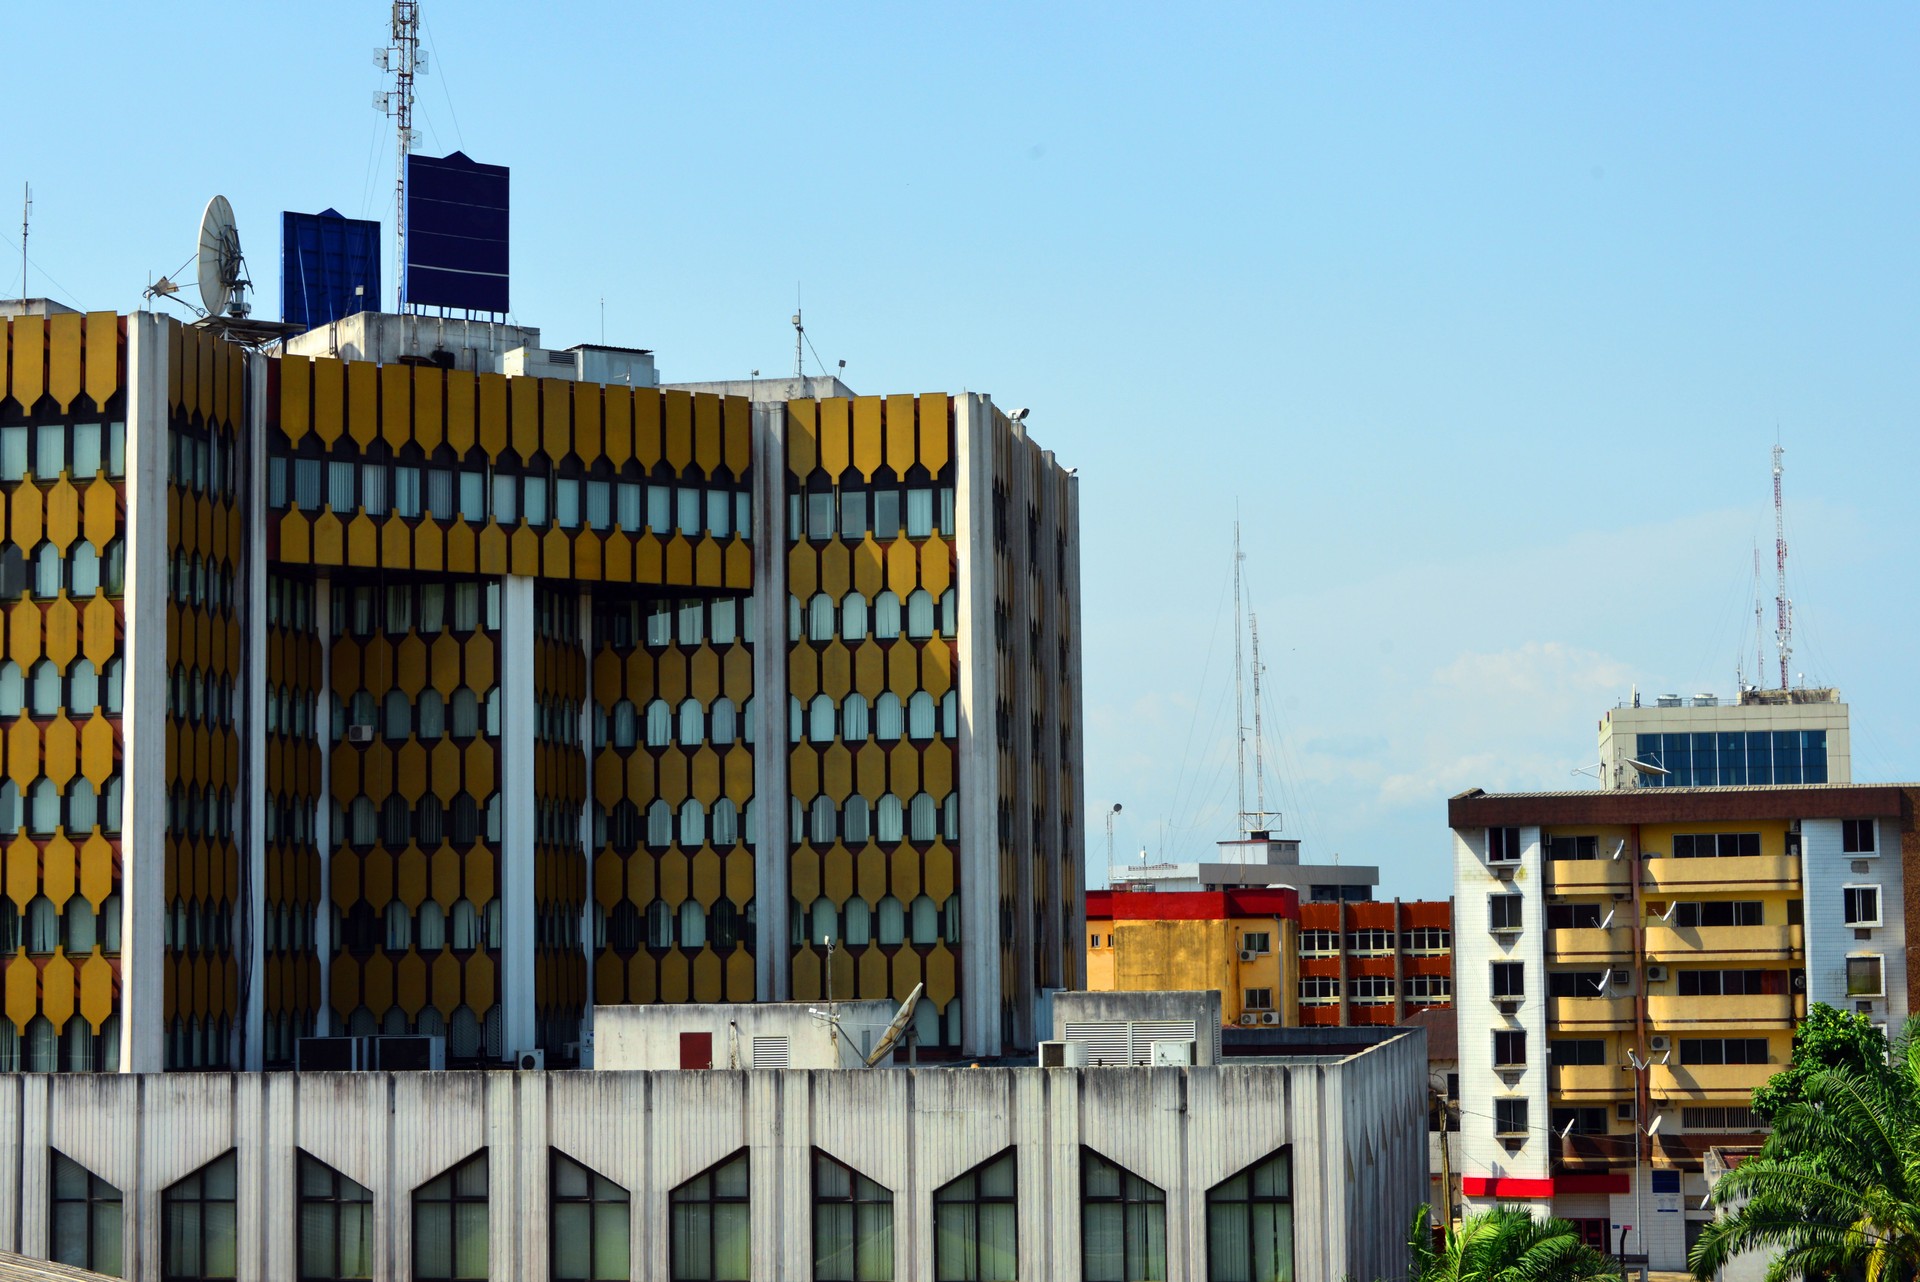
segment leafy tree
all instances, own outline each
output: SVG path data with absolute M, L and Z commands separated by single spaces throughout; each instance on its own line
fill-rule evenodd
M 1889 1060 L 1874 1053 L 1830 1069 L 1809 1065 L 1789 1098 L 1772 1115 L 1773 1130 L 1760 1150 L 1716 1182 L 1711 1197 L 1730 1213 L 1704 1229 L 1688 1260 L 1697 1279 L 1710 1279 L 1740 1251 L 1769 1252 L 1769 1281 L 1861 1275 L 1873 1282 L 1911 1282 L 1920 1277 L 1920 1016 L 1908 1022 Z
M 1429 1208 L 1423 1205 L 1415 1215 L 1409 1239 L 1413 1282 L 1596 1282 L 1601 1279 L 1617 1282 L 1620 1268 L 1606 1256 L 1579 1241 L 1573 1226 L 1558 1219 L 1536 1219 L 1526 1207 L 1506 1206 L 1468 1216 L 1447 1232 L 1436 1250 L 1429 1225 Z
M 1824 1003 L 1814 1003 L 1795 1032 L 1790 1064 L 1753 1091 L 1752 1108 L 1762 1120 L 1771 1121 L 1786 1106 L 1804 1100 L 1808 1081 L 1821 1072 L 1845 1068 L 1862 1073 L 1887 1061 L 1888 1045 L 1885 1035 L 1864 1015 L 1844 1012 Z

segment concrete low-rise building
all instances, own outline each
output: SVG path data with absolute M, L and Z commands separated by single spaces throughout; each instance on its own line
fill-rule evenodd
M 0 1248 L 153 1282 L 165 1277 L 820 1278 L 861 1276 L 1075 1278 L 1095 1276 L 1369 1278 L 1401 1275 L 1406 1225 L 1426 1192 L 1424 1038 L 1413 1031 L 1350 1055 L 1301 1055 L 1197 1068 L 1017 1068 L 742 1071 L 12 1075 L 0 1081 Z

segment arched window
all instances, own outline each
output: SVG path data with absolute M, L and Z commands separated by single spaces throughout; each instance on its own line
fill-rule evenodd
M 29 902 L 25 915 L 26 933 L 26 946 L 29 953 L 44 954 L 53 952 L 60 941 L 60 921 L 58 913 L 51 900 L 44 895 L 38 895 Z
M 858 693 L 850 693 L 841 704 L 842 730 L 842 739 L 851 746 L 866 740 L 869 734 L 869 705 L 865 697 Z
M 836 736 L 836 707 L 831 697 L 823 693 L 813 697 L 809 706 L 808 739 L 815 743 L 831 743 Z
M 938 826 L 938 811 L 935 803 L 930 795 L 922 793 L 915 795 L 911 802 L 909 820 L 909 837 L 916 842 L 930 842 L 936 838 Z
M 60 826 L 61 813 L 60 796 L 57 786 L 51 779 L 43 778 L 35 782 L 30 792 L 30 809 L 29 828 L 37 836 L 52 835 Z
M 44 659 L 34 665 L 31 689 L 32 715 L 39 717 L 49 717 L 55 715 L 62 707 L 62 696 L 60 674 L 51 660 Z
M 903 709 L 898 696 L 889 691 L 877 697 L 874 706 L 874 738 L 882 743 L 890 743 L 899 740 L 903 729 Z
M 854 793 L 844 804 L 842 815 L 842 837 L 849 846 L 864 843 L 870 839 L 871 834 L 869 806 L 864 797 Z
M 679 706 L 679 742 L 681 746 L 696 747 L 705 742 L 705 713 L 699 701 L 693 698 L 686 698 Z
M 457 951 L 466 951 L 481 947 L 478 916 L 473 904 L 465 898 L 455 901 L 449 916 L 449 938 L 452 948 Z
M 837 830 L 837 815 L 832 799 L 824 794 L 815 797 L 809 807 L 808 838 L 811 844 L 817 847 L 829 846 L 834 842 Z
M 61 586 L 62 566 L 59 551 L 52 542 L 43 542 L 38 549 L 35 559 L 35 579 L 34 596 L 50 601 L 56 596 Z
M 905 941 L 905 914 L 903 906 L 897 898 L 890 895 L 883 898 L 877 907 L 875 932 L 878 943 L 884 946 L 895 946 Z
M 84 957 L 91 952 L 97 938 L 95 913 L 86 899 L 76 894 L 68 899 L 61 914 L 65 951 L 69 957 Z M 69 1030 L 75 1023 L 84 1024 L 84 1019 L 70 1021 Z
M 721 696 L 713 702 L 709 712 L 709 741 L 717 747 L 736 743 L 738 736 L 738 730 L 735 707 L 731 700 Z
M 862 947 L 871 942 L 872 930 L 872 912 L 867 903 L 856 896 L 848 900 L 843 909 L 843 920 L 844 942 L 851 947 Z
M 809 942 L 822 946 L 829 940 L 839 938 L 837 911 L 831 899 L 823 895 L 815 900 L 810 910 Z
M 932 899 L 922 894 L 913 901 L 911 918 L 913 942 L 918 945 L 931 945 L 938 941 L 938 914 Z
M 649 806 L 647 814 L 648 825 L 647 845 L 657 848 L 664 848 L 673 845 L 673 809 L 664 799 L 656 798 Z
M 458 1166 L 413 1191 L 413 1279 L 417 1282 L 454 1282 L 461 1279 L 483 1279 L 489 1277 L 488 1156 L 484 1149 Z M 463 1007 L 459 1010 L 472 1020 L 472 1015 Z M 477 1051 L 479 1039 L 476 1034 L 472 1040 Z
M 865 597 L 856 592 L 848 595 L 841 602 L 841 634 L 843 641 L 858 642 L 867 638 L 869 609 Z
M 646 744 L 651 747 L 669 746 L 673 737 L 673 721 L 672 710 L 664 700 L 656 698 L 648 703 L 646 711 Z
M 674 944 L 674 912 L 664 901 L 656 899 L 651 902 L 648 909 L 648 945 L 653 948 L 668 948 Z
M 20 667 L 11 659 L 0 664 L 0 716 L 16 717 L 24 710 L 26 696 L 26 682 Z
M 405 903 L 398 898 L 389 902 L 385 911 L 386 937 L 386 948 L 392 951 L 405 951 L 410 944 L 412 919 Z
M 930 593 L 923 588 L 914 590 L 907 598 L 907 632 L 910 638 L 923 639 L 931 637 L 934 631 L 934 602 Z
M 638 715 L 634 704 L 630 700 L 622 699 L 613 705 L 610 731 L 612 743 L 617 748 L 626 749 L 634 746 L 638 737 Z
M 707 817 L 706 812 L 697 798 L 688 798 L 681 806 L 679 814 L 680 844 L 685 847 L 697 848 L 704 844 L 706 839 Z
M 738 810 L 730 799 L 722 797 L 716 800 L 713 806 L 710 819 L 711 839 L 716 848 L 730 847 L 738 843 L 740 834 Z
M 358 846 L 372 846 L 377 838 L 377 813 L 371 800 L 364 795 L 354 798 L 351 809 L 351 844 Z
M 901 604 L 896 594 L 890 590 L 883 590 L 874 600 L 873 621 L 873 636 L 880 640 L 889 640 L 899 637 L 901 630 Z
M 67 705 L 76 720 L 97 708 L 100 703 L 100 684 L 97 672 L 93 664 L 85 658 L 77 657 L 70 662 L 68 670 L 68 694 Z
M 684 949 L 695 950 L 705 945 L 707 937 L 707 923 L 706 912 L 698 900 L 690 898 L 682 902 L 679 914 L 679 942 Z
M 429 742 L 445 736 L 446 704 L 439 691 L 429 688 L 420 692 L 415 705 L 418 724 L 418 734 L 422 741 Z
M 444 911 L 436 900 L 428 899 L 421 903 L 417 917 L 418 948 L 424 954 L 438 953 L 444 949 L 446 942 L 446 919 Z
M 117 715 L 122 711 L 124 666 L 122 659 L 116 658 L 109 661 L 104 670 L 104 682 L 105 686 L 104 707 L 109 714 Z
M 396 689 L 388 692 L 384 699 L 384 736 L 392 740 L 403 740 L 411 733 L 413 709 L 405 692 Z
M 897 843 L 904 837 L 903 808 L 900 798 L 891 794 L 885 794 L 877 802 L 875 817 L 875 839 L 882 843 Z
M 472 738 L 480 733 L 480 726 L 478 700 L 474 690 L 464 687 L 455 690 L 450 700 L 449 709 L 450 731 L 454 738 Z
M 810 600 L 808 607 L 808 639 L 815 642 L 826 642 L 834 639 L 836 626 L 834 603 L 832 598 L 823 593 L 815 593 Z
M 922 690 L 913 693 L 908 699 L 908 736 L 915 740 L 923 741 L 933 738 L 936 732 L 935 721 L 935 704 L 932 696 L 929 692 Z

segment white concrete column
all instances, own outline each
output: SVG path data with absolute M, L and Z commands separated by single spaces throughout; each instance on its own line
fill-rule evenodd
M 314 615 L 320 654 L 320 681 L 312 723 L 319 751 L 320 775 L 314 829 L 320 869 L 313 938 L 319 973 L 319 1003 L 314 1031 L 316 1036 L 329 1036 L 345 1029 L 335 1029 L 331 998 L 331 957 L 333 949 L 331 875 L 332 846 L 331 760 L 334 735 L 331 684 L 331 654 L 332 632 L 331 579 L 323 576 L 315 580 Z
M 582 950 L 585 961 L 584 1007 L 579 1035 L 583 1067 L 588 1066 L 586 1057 L 592 1041 L 595 994 L 595 937 L 594 933 L 596 845 L 593 834 L 593 809 L 596 804 L 593 781 L 595 746 L 593 732 L 595 700 L 593 666 L 593 591 L 584 587 L 579 594 L 579 632 L 584 659 L 584 693 L 579 726 L 580 741 L 587 765 L 585 776 L 587 783 L 580 818 L 580 840 L 586 867 L 585 896 L 581 909 Z
M 158 1072 L 164 1067 L 164 873 L 166 816 L 165 745 L 166 692 L 168 348 L 171 319 L 143 311 L 128 317 L 128 382 L 126 436 L 126 584 L 123 603 L 122 835 L 121 1072 Z
M 266 460 L 267 360 L 255 352 L 246 356 L 248 403 L 244 429 L 246 472 L 240 495 L 245 551 L 240 569 L 244 590 L 240 595 L 243 669 L 241 692 L 242 769 L 238 792 L 241 806 L 241 858 L 248 874 L 245 883 L 244 929 L 239 936 L 247 951 L 237 960 L 242 970 L 242 1057 L 235 1061 L 251 1073 L 264 1069 L 265 919 L 266 855 L 265 851 L 266 725 L 264 706 L 267 690 Z
M 763 1001 L 787 1000 L 791 994 L 789 811 L 788 621 L 786 568 L 788 559 L 784 403 L 764 403 L 753 406 L 752 492 L 754 519 L 752 554 L 753 597 L 757 603 L 757 627 L 750 637 L 754 645 L 754 822 L 749 831 L 754 843 L 756 927 L 756 996 Z
M 501 803 L 501 871 L 498 890 L 502 900 L 503 934 L 499 986 L 503 1010 L 503 1053 L 509 1055 L 535 1046 L 535 839 L 534 750 L 536 723 L 534 689 L 534 578 L 512 575 L 501 578 L 499 696 L 501 704 L 498 762 Z
M 985 396 L 963 393 L 955 397 L 956 522 L 960 733 L 958 747 L 961 829 L 958 857 L 962 921 L 960 988 L 964 1052 L 975 1055 L 997 1054 L 1000 1049 L 1000 876 L 998 845 L 998 753 L 996 735 L 997 653 L 994 634 L 993 450 L 991 413 Z

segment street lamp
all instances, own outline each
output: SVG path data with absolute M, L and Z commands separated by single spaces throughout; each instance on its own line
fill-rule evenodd
M 1113 867 L 1114 816 L 1121 812 L 1123 808 L 1122 803 L 1114 802 L 1106 816 L 1106 833 L 1109 870 Z
M 1668 1064 L 1672 1051 L 1665 1052 L 1659 1061 L 1642 1060 L 1635 1051 L 1630 1049 L 1627 1055 L 1637 1078 L 1634 1098 L 1635 1120 L 1635 1161 L 1633 1175 L 1635 1202 L 1635 1231 L 1638 1236 L 1639 1254 L 1644 1257 L 1648 1254 L 1645 1233 L 1643 1181 L 1641 1169 L 1643 1148 L 1642 1139 L 1649 1141 L 1646 1147 L 1649 1169 L 1651 1159 L 1650 1142 L 1660 1129 L 1664 1116 L 1657 1114 L 1649 1124 L 1645 1124 L 1641 1112 L 1645 1076 L 1652 1066 Z M 1624 1254 L 1625 1230 L 1622 1231 L 1621 1253 Z

